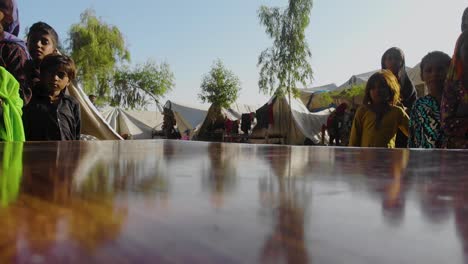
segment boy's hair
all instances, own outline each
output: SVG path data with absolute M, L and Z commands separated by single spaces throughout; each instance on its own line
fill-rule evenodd
M 450 56 L 443 52 L 439 51 L 433 51 L 424 56 L 421 61 L 420 66 L 420 73 L 421 79 L 423 78 L 423 74 L 424 68 L 427 64 L 429 62 L 433 60 L 438 60 L 448 69 L 450 65 L 451 60 Z
M 38 22 L 34 24 L 29 28 L 29 31 L 27 35 L 28 41 L 32 33 L 37 32 L 38 32 L 45 34 L 50 34 L 48 35 L 52 36 L 52 40 L 54 45 L 54 48 L 58 48 L 59 46 L 59 38 L 57 33 L 51 26 L 44 22 Z
M 369 79 L 366 85 L 364 99 L 362 104 L 367 105 L 372 104 L 372 100 L 370 94 L 370 90 L 378 84 L 380 88 L 388 89 L 389 94 L 389 98 L 381 98 L 390 105 L 397 105 L 400 101 L 400 86 L 398 80 L 390 70 L 381 70 L 381 71 L 374 73 Z
M 61 67 L 65 70 L 70 81 L 74 81 L 76 74 L 76 67 L 74 61 L 69 57 L 65 55 L 55 54 L 50 54 L 50 55 L 45 56 L 40 65 L 40 72 L 49 72 L 52 70 L 56 70 Z

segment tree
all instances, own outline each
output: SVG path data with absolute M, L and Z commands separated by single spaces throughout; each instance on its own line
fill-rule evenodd
M 265 31 L 273 40 L 273 46 L 263 51 L 259 57 L 257 65 L 261 67 L 260 72 L 259 87 L 262 92 L 270 94 L 275 91 L 280 95 L 287 93 L 299 94 L 296 87 L 297 81 L 307 86 L 307 80 L 312 81 L 313 77 L 313 72 L 308 59 L 311 58 L 311 53 L 305 38 L 305 30 L 309 24 L 310 20 L 309 16 L 312 6 L 312 0 L 289 0 L 289 7 L 282 11 L 280 8 L 272 8 L 265 6 L 260 7 L 258 14 L 260 21 L 265 27 Z
M 101 97 L 109 93 L 109 88 L 110 80 L 118 63 L 130 60 L 130 55 L 125 43 L 124 37 L 118 28 L 115 26 L 107 24 L 97 17 L 93 9 L 87 9 L 81 15 L 81 19 L 80 23 L 72 25 L 69 32 L 69 51 L 77 66 L 78 72 L 78 79 L 83 85 L 85 92 L 90 93 L 96 93 Z
M 133 69 L 127 66 L 124 66 L 116 71 L 113 77 L 112 83 L 111 104 L 133 109 L 146 107 L 148 103 L 147 97 L 150 96 L 159 104 L 159 98 L 174 88 L 174 75 L 170 69 L 169 64 L 165 63 L 161 63 L 160 65 L 153 61 L 149 61 L 142 65 L 138 65 Z
M 202 102 L 208 102 L 220 107 L 224 107 L 228 108 L 231 104 L 237 100 L 241 88 L 238 77 L 231 71 L 225 68 L 225 67 L 221 60 L 219 59 L 214 62 L 210 71 L 208 74 L 204 75 L 201 85 L 201 93 L 198 95 Z

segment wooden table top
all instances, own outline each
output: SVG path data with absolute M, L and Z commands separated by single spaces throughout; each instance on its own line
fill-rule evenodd
M 0 177 L 0 263 L 304 263 L 468 263 L 468 151 L 431 151 L 254 145 L 155 140 L 151 141 L 130 141 L 15 143 L 0 143 L 1 162 Z

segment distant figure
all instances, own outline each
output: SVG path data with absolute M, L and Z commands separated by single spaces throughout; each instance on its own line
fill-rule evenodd
M 334 145 L 339 146 L 341 145 L 342 133 L 344 126 L 345 113 L 347 108 L 347 104 L 345 103 L 341 103 L 336 109 L 336 110 L 331 113 L 327 120 L 327 130 L 329 135 L 330 141 L 329 139 L 330 145 L 336 144 Z
M 386 69 L 391 71 L 397 78 L 398 82 L 400 86 L 400 101 L 403 106 L 408 114 L 411 110 L 413 105 L 417 98 L 416 90 L 413 85 L 406 72 L 405 57 L 403 52 L 400 48 L 392 47 L 385 52 L 382 57 L 381 61 L 381 65 L 382 69 Z M 396 142 L 396 147 L 401 148 L 407 147 L 408 138 L 400 131 L 398 131 Z
M 457 149 L 468 149 L 468 63 L 468 30 L 465 30 L 460 36 L 457 42 L 444 89 L 441 106 L 441 123 L 444 134 L 444 138 L 443 147 Z
M 374 147 L 395 148 L 395 142 L 396 134 L 399 129 L 407 136 L 408 134 L 408 126 L 409 118 L 405 111 L 399 105 L 399 87 L 398 80 L 390 70 L 381 70 L 370 77 L 366 85 L 363 105 L 357 109 L 351 131 L 349 146 L 362 147 Z
M 190 140 L 190 129 L 186 129 L 184 132 L 184 134 L 181 139 L 184 140 Z
M 95 105 L 95 102 L 97 98 L 97 96 L 93 94 L 90 94 L 88 97 L 92 104 Z
M 25 103 L 29 102 L 31 95 L 31 90 L 27 81 L 26 66 L 29 56 L 27 51 L 26 44 L 23 40 L 17 37 L 19 33 L 20 29 L 18 11 L 17 5 L 15 0 L 0 0 L 0 66 L 4 67 L 7 71 L 13 75 L 20 85 L 19 92 L 21 99 L 23 99 Z
M 52 54 L 45 57 L 42 61 L 40 67 L 40 81 L 38 85 L 34 87 L 33 98 L 24 111 L 24 123 L 27 140 L 37 140 L 41 141 L 48 140 L 80 140 L 81 121 L 79 104 L 74 98 L 65 94 L 66 89 L 74 79 L 76 74 L 76 69 L 73 60 L 67 56 L 55 54 Z
M 442 138 L 440 119 L 440 104 L 445 81 L 448 69 L 450 65 L 451 58 L 445 53 L 439 51 L 435 51 L 426 55 L 422 60 L 420 64 L 421 78 L 425 83 L 429 91 L 429 94 L 418 99 L 414 105 L 410 115 L 409 132 L 410 134 L 408 144 L 409 148 L 441 148 Z

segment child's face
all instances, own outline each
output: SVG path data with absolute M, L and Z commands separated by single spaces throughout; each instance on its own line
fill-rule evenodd
M 70 82 L 68 75 L 65 70 L 64 70 L 59 67 L 58 69 L 53 69 L 48 71 L 42 72 L 41 73 L 41 81 L 44 85 L 48 87 L 49 92 L 59 92 L 66 88 L 69 84 Z
M 440 94 L 444 86 L 445 79 L 447 74 L 448 68 L 444 60 L 435 58 L 436 59 L 429 60 L 424 66 L 422 73 L 422 79 L 426 84 L 428 88 L 430 94 Z
M 374 87 L 370 89 L 370 96 L 373 104 L 377 104 L 381 103 L 381 99 L 379 95 L 379 88 L 377 84 L 375 87 L 374 85 Z
M 388 89 L 386 89 L 386 87 L 379 83 L 376 83 L 370 90 L 370 96 L 373 104 L 380 104 L 384 102 L 390 95 Z
M 402 59 L 400 55 L 396 53 L 392 52 L 385 57 L 384 62 L 385 69 L 392 71 L 396 77 L 402 65 Z
M 28 43 L 28 49 L 31 56 L 35 61 L 42 61 L 43 58 L 48 55 L 54 53 L 56 48 L 53 39 L 53 37 L 49 34 L 41 32 L 34 32 L 29 36 Z

